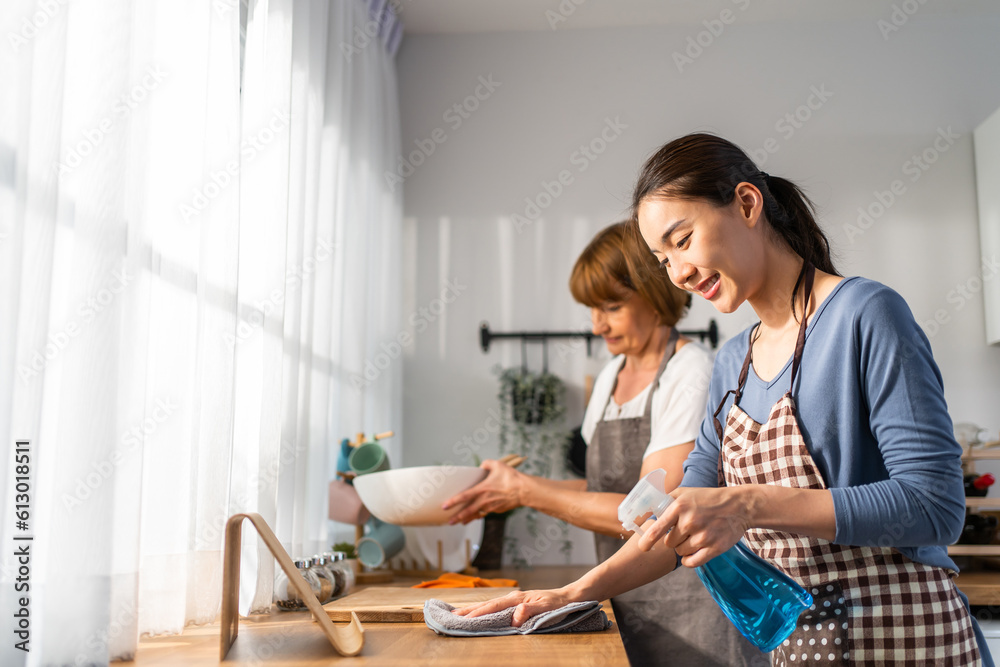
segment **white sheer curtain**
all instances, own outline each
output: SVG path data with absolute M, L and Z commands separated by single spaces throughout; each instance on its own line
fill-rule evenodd
M 395 75 L 388 33 L 357 49 L 343 49 L 374 19 L 362 0 L 249 0 L 241 92 L 240 6 L 237 0 L 75 0 L 71 2 L 7 0 L 0 9 L 0 91 L 0 420 L 2 493 L 0 611 L 8 620 L 16 610 L 14 538 L 31 535 L 31 653 L 0 644 L 0 664 L 91 664 L 133 655 L 139 633 L 173 632 L 217 618 L 220 602 L 222 525 L 236 511 L 260 511 L 293 554 L 309 554 L 327 546 L 326 491 L 340 437 L 401 426 L 400 363 L 364 387 L 353 382 L 380 341 L 394 338 L 399 329 L 401 201 L 383 181 L 400 151 Z M 242 609 L 268 606 L 274 563 L 249 529 L 244 542 Z M 14 526 L 14 439 L 31 440 L 31 508 L 27 531 Z

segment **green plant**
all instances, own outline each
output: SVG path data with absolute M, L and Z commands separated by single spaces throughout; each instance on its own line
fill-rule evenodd
M 565 387 L 561 379 L 546 371 L 535 373 L 520 367 L 498 370 L 500 389 L 498 397 L 504 412 L 509 414 L 514 423 L 527 426 L 551 424 L 560 420 L 565 412 L 563 400 L 565 393 Z
M 562 477 L 565 473 L 565 456 L 571 435 L 564 422 L 565 412 L 565 386 L 561 379 L 546 371 L 535 373 L 521 367 L 505 369 L 494 368 L 499 380 L 498 396 L 501 419 L 499 438 L 500 455 L 515 454 L 526 457 L 520 469 L 524 473 L 545 477 Z M 525 567 L 552 544 L 552 536 L 547 528 L 542 536 L 539 513 L 531 507 L 516 511 L 523 519 L 524 529 L 532 546 L 522 545 L 516 529 L 509 531 L 504 540 L 504 548 L 510 562 L 516 567 Z M 557 539 L 568 563 L 573 543 L 568 539 L 569 529 L 566 522 L 555 520 L 558 532 Z
M 340 542 L 333 545 L 332 549 L 336 552 L 345 552 L 345 558 L 351 559 L 356 558 L 355 545 L 349 542 Z

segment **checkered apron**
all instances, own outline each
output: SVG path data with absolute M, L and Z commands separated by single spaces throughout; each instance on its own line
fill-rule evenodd
M 971 618 L 951 577 L 958 573 L 912 561 L 892 548 L 837 545 L 826 540 L 770 530 L 748 529 L 743 541 L 766 561 L 774 564 L 812 593 L 814 605 L 802 613 L 795 632 L 771 653 L 772 665 L 830 664 L 875 665 L 977 665 L 981 663 Z M 728 392 L 715 412 L 714 425 L 722 443 L 719 462 L 719 485 L 768 484 L 797 488 L 826 489 L 825 482 L 808 450 L 798 425 L 792 391 L 804 344 L 805 321 L 803 317 L 793 358 L 790 389 L 772 408 L 765 424 L 756 423 L 738 405 L 752 359 L 752 341 L 741 371 L 737 389 Z M 717 417 L 729 393 L 736 395 L 723 429 Z M 806 312 L 814 270 L 809 266 L 805 276 Z

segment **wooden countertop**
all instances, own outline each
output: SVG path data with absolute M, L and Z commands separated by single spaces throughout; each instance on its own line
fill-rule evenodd
M 521 667 L 529 665 L 627 667 L 628 663 L 616 625 L 605 632 L 470 638 L 443 637 L 435 634 L 422 623 L 367 623 L 365 646 L 360 656 L 345 658 L 337 654 L 306 611 L 263 614 L 241 619 L 238 636 L 226 661 L 226 665 L 278 665 L 294 667 L 311 667 L 321 665 L 419 665 L 432 664 L 436 667 L 492 667 L 507 663 Z M 182 635 L 141 638 L 134 663 L 113 663 L 122 665 L 194 667 L 219 664 L 219 624 L 187 628 Z M 518 579 L 521 589 L 556 587 L 572 581 L 586 571 L 588 567 L 538 567 L 531 570 L 485 571 L 480 576 Z M 391 586 L 408 586 L 418 581 L 397 578 Z M 615 620 L 609 603 L 603 606 L 610 619 Z

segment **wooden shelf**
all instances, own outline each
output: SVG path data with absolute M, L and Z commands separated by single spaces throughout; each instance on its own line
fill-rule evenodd
M 978 449 L 970 449 L 966 448 L 962 456 L 962 460 L 1000 460 L 1000 448 Z
M 967 544 L 957 544 L 948 546 L 948 554 L 954 556 L 996 556 L 1000 557 L 1000 544 L 979 545 Z M 997 583 L 1000 587 L 1000 572 L 997 572 Z
M 1000 572 L 982 571 L 962 571 L 955 581 L 957 586 L 969 599 L 970 605 L 984 605 L 991 606 L 1000 605 Z
M 970 508 L 979 510 L 990 509 L 1000 510 L 1000 497 L 966 497 L 966 506 Z

